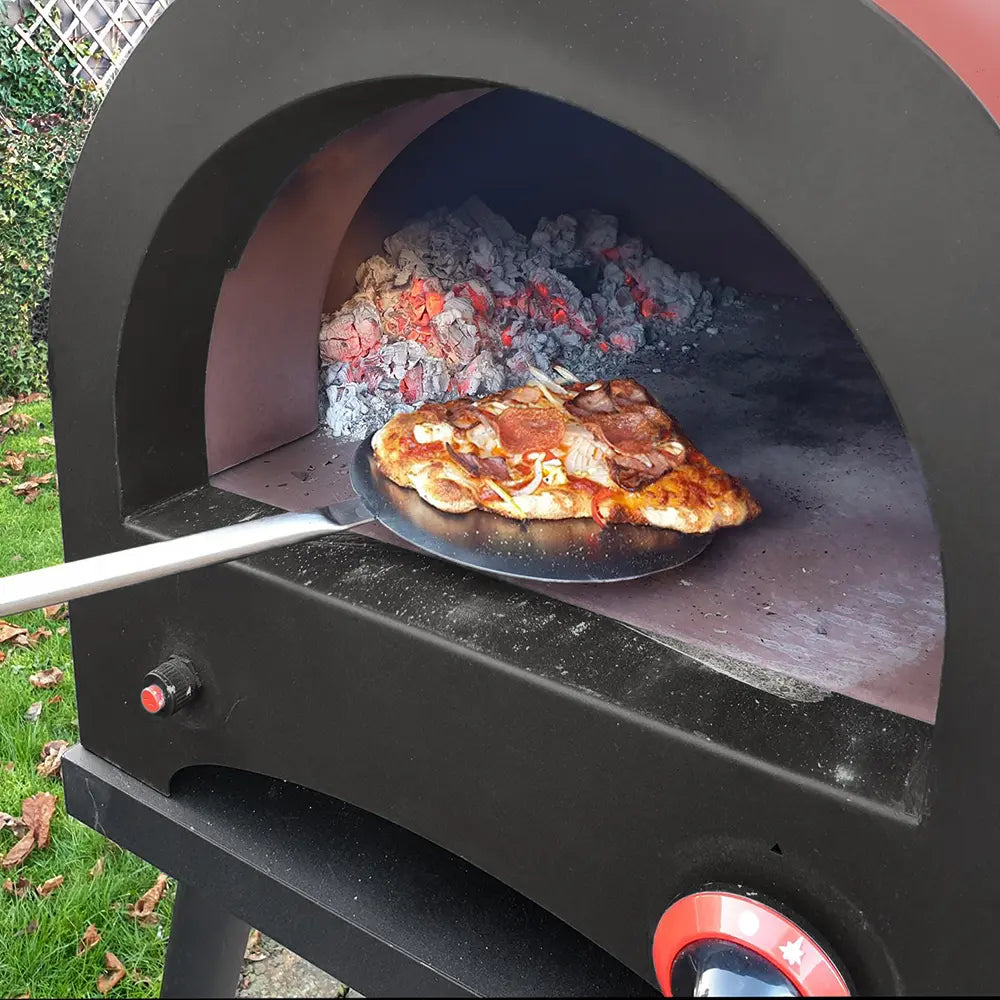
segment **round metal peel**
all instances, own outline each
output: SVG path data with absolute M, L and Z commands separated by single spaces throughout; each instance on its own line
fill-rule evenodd
M 376 520 L 407 541 L 430 554 L 463 566 L 508 577 L 558 583 L 607 583 L 633 579 L 680 566 L 700 553 L 710 543 L 712 535 L 689 535 L 648 527 L 613 525 L 603 529 L 590 519 L 518 522 L 482 510 L 458 515 L 443 513 L 424 502 L 415 491 L 396 486 L 378 471 L 369 438 L 358 447 L 351 473 L 357 497 L 313 512 L 274 515 L 166 541 L 153 543 L 0 579 L 0 617 L 220 563 L 249 554 L 345 530 Z
M 378 521 L 414 546 L 450 562 L 494 574 L 536 581 L 563 583 L 610 583 L 638 578 L 681 566 L 702 552 L 712 540 L 712 534 L 691 535 L 652 527 L 614 524 L 603 529 L 589 517 L 554 521 L 515 521 L 487 511 L 477 510 L 461 514 L 443 513 L 422 500 L 415 490 L 398 487 L 379 472 L 369 438 L 357 449 L 351 471 L 352 485 L 362 502 Z

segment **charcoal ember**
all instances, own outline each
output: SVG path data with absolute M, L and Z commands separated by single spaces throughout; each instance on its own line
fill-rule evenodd
M 468 218 L 489 237 L 492 242 L 499 244 L 515 240 L 518 235 L 506 218 L 494 212 L 478 197 L 472 196 L 463 203 L 458 212 L 459 216 L 464 216 Z
M 376 255 L 363 262 L 359 267 L 355 276 L 356 283 L 359 293 L 373 298 L 380 288 L 395 281 L 399 270 L 396 265 L 384 257 Z
M 578 251 L 577 238 L 577 221 L 575 217 L 563 214 L 552 220 L 542 217 L 530 239 L 532 246 L 543 250 L 553 257 L 565 262 Z
M 383 245 L 390 259 L 398 264 L 402 251 L 408 251 L 418 260 L 423 260 L 429 248 L 430 242 L 431 222 L 425 218 L 411 223 L 397 232 L 386 238 Z
M 582 212 L 578 234 L 579 247 L 592 256 L 596 256 L 611 248 L 616 246 L 618 238 L 618 221 L 616 217 L 594 211 Z
M 644 345 L 669 340 L 683 329 L 687 338 L 708 327 L 714 304 L 728 296 L 718 280 L 703 285 L 695 273 L 680 273 L 655 256 L 638 237 L 620 234 L 617 218 L 593 210 L 541 219 L 529 239 L 476 197 L 454 210 L 437 209 L 386 238 L 383 253 L 367 259 L 356 271 L 357 293 L 332 315 L 323 317 L 320 336 L 322 420 L 336 435 L 359 440 L 397 413 L 429 401 L 496 392 L 526 380 L 533 366 L 549 372 L 558 363 L 587 379 L 613 376 Z
M 506 376 L 493 354 L 487 351 L 482 351 L 458 375 L 455 380 L 455 386 L 459 395 L 467 395 L 488 394 L 501 391 L 506 385 Z
M 320 332 L 320 354 L 323 359 L 329 361 L 343 361 L 361 357 L 380 343 L 381 339 L 380 315 L 373 303 L 362 298 L 355 298 L 349 307 L 331 316 L 324 316 Z

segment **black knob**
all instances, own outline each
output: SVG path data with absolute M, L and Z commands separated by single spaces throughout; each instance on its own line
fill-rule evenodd
M 150 714 L 170 716 L 195 698 L 200 687 L 198 677 L 189 661 L 177 656 L 172 656 L 145 676 L 140 697 L 142 708 Z

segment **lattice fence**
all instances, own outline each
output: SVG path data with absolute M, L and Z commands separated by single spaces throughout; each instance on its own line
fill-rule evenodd
M 19 37 L 15 48 L 30 46 L 48 57 L 58 53 L 69 57 L 74 66 L 69 79 L 53 67 L 53 71 L 67 84 L 76 81 L 94 84 L 100 92 L 107 88 L 140 39 L 172 0 L 0 0 L 5 10 L 7 21 Z

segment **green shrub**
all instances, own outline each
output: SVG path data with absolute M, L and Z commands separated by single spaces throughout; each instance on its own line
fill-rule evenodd
M 73 168 L 82 146 L 96 102 L 86 87 L 63 85 L 56 72 L 69 79 L 71 66 L 65 57 L 44 58 L 28 47 L 14 51 L 18 37 L 10 27 L 0 26 L 0 397 L 45 388 L 47 369 L 46 329 L 50 262 L 59 220 Z M 44 35 L 41 48 L 48 51 Z

